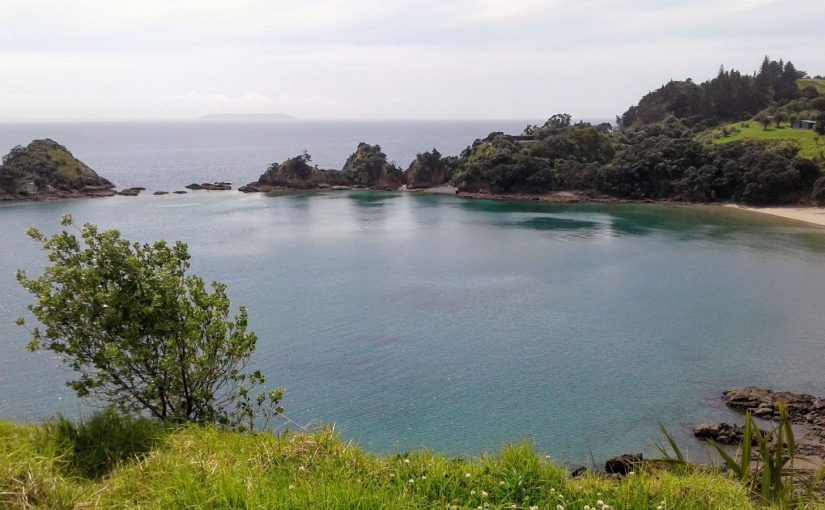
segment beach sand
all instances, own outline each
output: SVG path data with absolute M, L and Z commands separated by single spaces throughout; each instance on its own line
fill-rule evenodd
M 727 207 L 785 218 L 803 222 L 821 227 L 825 227 L 825 208 L 809 207 L 753 207 L 734 204 L 728 204 Z

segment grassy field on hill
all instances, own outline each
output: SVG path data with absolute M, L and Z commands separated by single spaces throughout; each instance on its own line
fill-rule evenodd
M 559 509 L 746 509 L 759 508 L 745 488 L 727 476 L 704 472 L 692 466 L 668 470 L 640 467 L 635 474 L 616 480 L 590 474 L 572 480 L 565 469 L 536 453 L 527 442 L 507 447 L 494 455 L 453 460 L 426 450 L 382 456 L 365 453 L 352 444 L 341 442 L 329 428 L 309 433 L 280 435 L 224 432 L 210 427 L 189 426 L 176 429 L 164 428 L 153 422 L 124 423 L 116 421 L 85 428 L 53 422 L 47 426 L 21 425 L 0 422 L 0 508 L 108 508 L 289 509 Z M 825 504 L 810 501 L 803 507 L 810 510 L 825 510 Z
M 755 140 L 777 142 L 786 142 L 794 144 L 800 148 L 800 154 L 804 157 L 813 158 L 818 156 L 825 159 L 825 140 L 811 129 L 795 129 L 785 125 L 781 127 L 772 126 L 766 129 L 756 121 L 746 121 L 726 125 L 720 128 L 713 129 L 707 136 L 716 144 L 742 140 Z M 726 130 L 728 135 L 723 134 Z
M 802 90 L 808 86 L 812 86 L 817 89 L 820 95 L 825 95 L 825 79 L 815 79 L 807 78 L 797 80 L 797 85 L 800 90 Z

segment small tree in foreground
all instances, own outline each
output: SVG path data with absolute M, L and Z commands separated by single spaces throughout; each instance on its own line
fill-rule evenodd
M 66 230 L 49 238 L 33 227 L 26 233 L 47 251 L 50 264 L 39 277 L 31 278 L 19 270 L 18 282 L 35 296 L 36 303 L 27 307 L 44 328 L 31 327 L 32 339 L 27 348 L 34 351 L 44 349 L 56 353 L 78 376 L 66 383 L 81 397 L 91 397 L 129 413 L 148 414 L 165 421 L 211 423 L 251 429 L 258 414 L 267 420 L 283 411 L 278 405 L 283 395 L 283 389 L 253 394 L 252 389 L 263 385 L 265 381 L 261 372 L 244 373 L 256 343 L 256 334 L 247 331 L 248 314 L 242 306 L 232 320 L 225 284 L 212 283 L 210 292 L 201 277 L 186 274 L 190 257 L 186 243 L 177 242 L 170 246 L 164 241 L 141 245 L 121 238 L 117 230 L 100 231 L 96 226 L 87 224 L 80 229 L 80 239 Z M 62 226 L 74 226 L 70 216 L 64 216 Z M 26 326 L 22 317 L 17 324 Z

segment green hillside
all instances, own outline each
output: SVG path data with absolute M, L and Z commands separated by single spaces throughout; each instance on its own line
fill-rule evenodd
M 754 121 L 746 121 L 726 125 L 712 130 L 702 137 L 710 139 L 714 144 L 718 144 L 742 140 L 756 140 L 772 142 L 786 142 L 796 145 L 800 150 L 800 155 L 809 158 L 819 157 L 825 159 L 825 140 L 811 129 L 795 129 L 785 125 L 780 127 L 772 126 L 766 129 L 760 124 Z
M 813 86 L 817 90 L 820 95 L 825 95 L 825 79 L 815 79 L 807 78 L 797 80 L 797 85 L 800 90 L 802 90 L 809 86 Z

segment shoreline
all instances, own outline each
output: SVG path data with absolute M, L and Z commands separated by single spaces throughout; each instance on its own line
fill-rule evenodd
M 820 227 L 825 227 L 825 208 L 800 205 L 765 207 L 741 205 L 742 204 L 724 204 L 725 207 L 753 213 L 772 216 L 804 223 L 810 225 Z
M 600 194 L 593 192 L 571 191 L 557 191 L 543 194 L 527 193 L 504 193 L 464 192 L 453 186 L 441 185 L 432 187 L 407 189 L 403 187 L 396 190 L 349 186 L 314 187 L 308 188 L 274 187 L 268 189 L 252 190 L 225 188 L 218 189 L 185 187 L 195 191 L 232 191 L 244 193 L 260 193 L 271 196 L 296 192 L 355 191 L 368 191 L 391 192 L 427 195 L 453 196 L 465 199 L 536 202 L 546 204 L 567 204 L 586 203 L 609 204 L 655 204 L 659 205 L 721 207 L 804 223 L 810 226 L 825 228 L 825 207 L 805 205 L 760 206 L 731 203 L 686 202 L 677 200 L 629 199 Z M 0 195 L 0 203 L 25 202 L 49 202 L 69 199 L 102 198 L 114 196 L 136 196 L 146 188 L 126 188 L 119 191 L 113 189 L 101 190 L 97 189 L 74 192 L 62 192 L 28 196 L 18 196 Z M 170 195 L 187 193 L 187 191 L 154 191 L 153 195 Z

